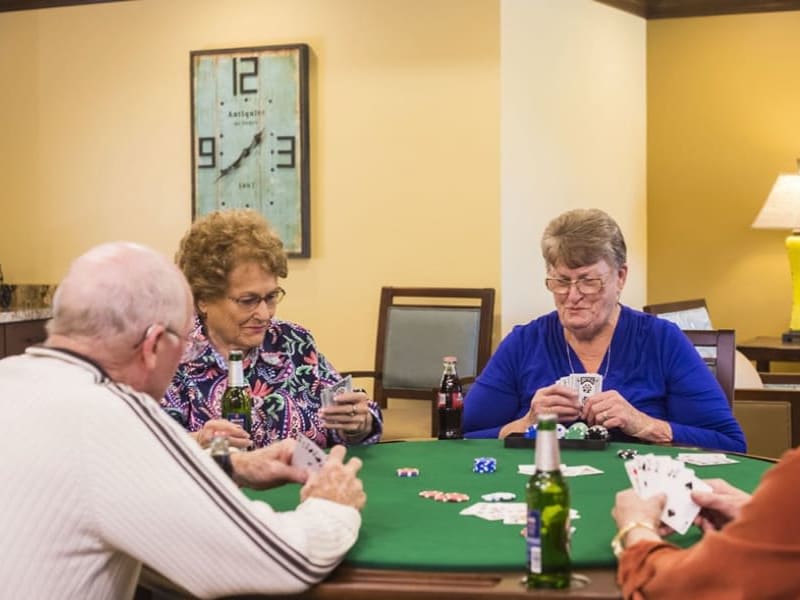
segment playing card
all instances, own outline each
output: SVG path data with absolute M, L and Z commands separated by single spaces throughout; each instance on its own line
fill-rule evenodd
M 681 470 L 676 470 L 668 477 L 665 487 L 667 496 L 667 500 L 661 516 L 662 522 L 681 534 L 685 534 L 701 509 L 692 499 L 690 494 L 693 490 L 712 491 L 709 485 L 696 478 L 693 470 L 685 468 Z
M 641 496 L 640 484 L 639 479 L 639 469 L 638 464 L 636 460 L 627 460 L 624 464 L 631 486 L 636 493 Z
M 592 466 L 588 465 L 578 465 L 576 466 L 566 466 L 561 469 L 564 477 L 570 477 L 590 475 L 601 474 L 603 473 L 603 471 Z
M 703 466 L 738 463 L 738 461 L 726 456 L 724 453 L 679 453 L 676 459 L 687 464 L 691 464 L 697 466 Z
M 572 375 L 575 388 L 578 392 L 578 396 L 579 402 L 583 405 L 588 398 L 602 391 L 602 375 L 594 373 L 587 373 L 583 374 L 576 374 Z
M 331 386 L 327 388 L 322 389 L 320 393 L 322 407 L 329 406 L 335 404 L 335 397 L 339 394 L 345 392 L 352 392 L 352 379 L 351 375 L 348 375 Z
M 326 453 L 313 441 L 304 435 L 297 437 L 297 441 L 291 462 L 292 466 L 306 469 L 313 472 L 319 470 L 327 459 Z

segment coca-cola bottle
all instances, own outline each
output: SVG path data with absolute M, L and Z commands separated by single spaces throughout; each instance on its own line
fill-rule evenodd
M 438 439 L 463 439 L 462 426 L 463 400 L 462 387 L 456 368 L 457 358 L 452 356 L 443 357 L 443 369 L 438 396 Z

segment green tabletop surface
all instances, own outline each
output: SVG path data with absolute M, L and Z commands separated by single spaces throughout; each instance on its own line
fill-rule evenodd
M 472 516 L 460 516 L 460 511 L 481 499 L 482 494 L 498 491 L 516 492 L 516 502 L 524 502 L 525 486 L 529 477 L 518 473 L 518 464 L 534 464 L 533 449 L 505 448 L 501 439 L 486 440 L 424 441 L 393 442 L 349 448 L 348 455 L 361 457 L 364 465 L 360 473 L 368 498 L 358 541 L 345 558 L 351 566 L 390 569 L 496 571 L 525 569 L 525 541 L 521 534 L 523 525 L 509 525 Z M 580 513 L 575 521 L 571 552 L 574 568 L 607 567 L 616 563 L 609 544 L 616 530 L 610 514 L 616 492 L 630 487 L 622 460 L 616 455 L 619 448 L 634 448 L 641 454 L 669 455 L 700 450 L 675 447 L 613 443 L 605 450 L 561 450 L 561 462 L 569 466 L 590 465 L 602 470 L 602 474 L 568 478 L 572 507 Z M 728 453 L 738 463 L 714 466 L 689 466 L 702 479 L 721 477 L 748 492 L 754 489 L 772 462 Z M 289 485 L 269 491 L 244 491 L 249 497 L 267 502 L 276 510 L 292 510 L 299 502 L 299 485 Z M 447 503 L 419 497 L 420 490 L 463 492 L 471 496 L 468 503 Z M 472 472 L 474 457 L 493 456 L 497 462 L 496 472 L 487 475 Z M 693 526 L 685 536 L 673 535 L 668 540 L 682 546 L 688 546 L 699 540 L 700 532 Z M 418 477 L 398 478 L 396 468 L 415 467 L 421 472 Z

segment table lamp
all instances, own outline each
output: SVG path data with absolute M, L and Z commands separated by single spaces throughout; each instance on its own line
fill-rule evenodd
M 793 297 L 790 326 L 789 330 L 782 335 L 782 341 L 786 343 L 800 343 L 800 159 L 798 159 L 798 174 L 779 174 L 764 204 L 752 225 L 753 228 L 774 229 L 791 229 L 792 233 L 786 238 L 785 243 L 789 259 L 792 279 Z

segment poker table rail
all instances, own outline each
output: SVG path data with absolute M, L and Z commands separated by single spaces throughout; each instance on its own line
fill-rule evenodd
M 579 511 L 579 518 L 573 521 L 572 549 L 573 573 L 579 578 L 568 591 L 527 590 L 521 583 L 525 570 L 525 540 L 521 534 L 522 524 L 510 525 L 459 514 L 463 508 L 481 500 L 480 495 L 501 490 L 517 493 L 516 502 L 524 502 L 524 491 L 528 476 L 518 474 L 518 465 L 535 463 L 532 449 L 505 448 L 502 440 L 435 440 L 392 442 L 349 448 L 348 456 L 357 456 L 364 462 L 360 473 L 368 497 L 358 540 L 340 566 L 323 582 L 297 598 L 382 598 L 524 598 L 620 598 L 615 579 L 616 560 L 609 545 L 616 529 L 610 514 L 617 491 L 630 487 L 618 449 L 632 448 L 641 454 L 674 455 L 703 449 L 672 446 L 611 443 L 606 450 L 561 450 L 561 462 L 570 466 L 591 465 L 604 473 L 568 478 L 572 507 Z M 754 489 L 773 460 L 726 452 L 740 462 L 734 464 L 693 467 L 700 478 L 720 477 L 749 492 Z M 265 491 L 244 490 L 248 497 L 267 502 L 276 510 L 291 510 L 298 502 L 299 486 L 291 485 Z M 448 503 L 420 497 L 418 491 L 431 489 L 467 493 L 471 501 L 463 503 Z M 495 457 L 498 469 L 493 473 L 481 474 L 471 471 L 475 457 Z M 700 532 L 694 527 L 686 535 L 667 538 L 678 545 L 686 548 L 700 539 Z M 397 468 L 417 467 L 419 477 L 397 477 Z

